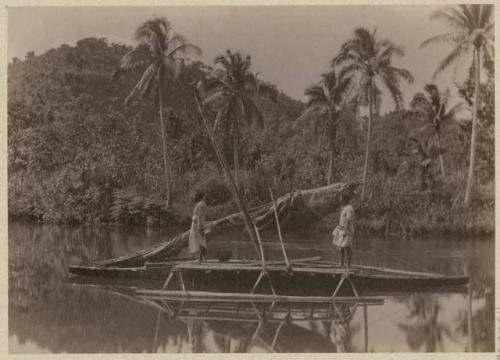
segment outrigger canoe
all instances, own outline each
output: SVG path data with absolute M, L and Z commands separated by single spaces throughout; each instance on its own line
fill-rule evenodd
M 184 294 L 189 293 L 192 297 L 198 295 L 202 297 L 211 294 L 218 294 L 224 298 L 224 293 L 250 295 L 254 298 L 258 295 L 313 297 L 331 297 L 334 293 L 338 296 L 359 296 L 412 291 L 416 292 L 443 289 L 464 290 L 469 278 L 465 276 L 447 276 L 435 273 L 410 271 L 379 267 L 359 265 L 353 265 L 349 268 L 315 258 L 291 260 L 289 266 L 280 261 L 269 261 L 264 269 L 259 261 L 240 261 L 234 260 L 223 262 L 212 260 L 201 262 L 190 260 L 177 260 L 147 263 L 139 267 L 79 266 L 73 266 L 69 268 L 70 273 L 90 279 L 105 279 L 144 280 L 157 283 L 156 288 L 146 290 L 158 294 Z M 168 282 L 168 291 L 165 287 Z

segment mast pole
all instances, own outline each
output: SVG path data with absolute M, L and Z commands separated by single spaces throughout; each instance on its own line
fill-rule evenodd
M 283 241 L 279 219 L 277 211 L 277 205 L 271 188 L 269 189 L 275 216 L 276 222 L 281 248 L 283 253 L 284 259 L 286 263 L 287 269 L 290 269 L 290 265 L 284 245 L 284 241 Z
M 261 261 L 264 269 L 266 267 L 262 245 L 260 241 L 260 238 L 256 232 L 255 224 L 253 222 L 242 200 L 238 191 L 234 180 L 229 170 L 229 167 L 221 151 L 213 130 L 210 126 L 203 110 L 202 101 L 197 90 L 194 86 L 194 97 L 201 117 L 206 130 L 208 134 L 227 181 L 233 194 L 233 197 L 239 210 L 242 214 L 243 221 L 251 239 L 255 249 Z

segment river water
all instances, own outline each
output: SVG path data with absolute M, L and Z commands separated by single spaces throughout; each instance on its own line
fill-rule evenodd
M 291 311 L 298 316 L 280 320 L 278 310 L 277 321 L 261 322 L 249 312 L 250 316 L 216 316 L 210 306 L 182 309 L 181 316 L 170 317 L 150 303 L 139 302 L 107 287 L 76 284 L 67 273 L 67 266 L 123 255 L 165 240 L 169 235 L 165 230 L 84 226 L 77 227 L 41 225 L 13 221 L 9 225 L 9 353 L 80 353 L 221 352 L 490 352 L 494 350 L 494 238 L 463 239 L 436 237 L 402 239 L 357 238 L 354 251 L 354 263 L 411 270 L 432 271 L 452 275 L 470 274 L 470 290 L 452 292 L 444 290 L 433 293 L 408 293 L 384 297 L 383 304 L 354 306 L 345 305 L 338 311 L 339 317 L 307 317 L 311 314 L 329 313 L 324 309 L 312 309 L 306 306 Z M 327 233 L 285 234 L 287 252 L 291 259 L 319 255 L 324 259 L 334 259 Z M 255 257 L 253 248 L 243 234 L 235 233 L 209 240 L 209 257 L 220 249 L 231 250 L 234 258 L 247 259 Z M 274 234 L 265 234 L 265 253 L 269 258 L 280 259 L 280 245 Z

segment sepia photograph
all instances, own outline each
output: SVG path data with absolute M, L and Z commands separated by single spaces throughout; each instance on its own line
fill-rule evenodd
M 495 353 L 495 112 L 495 8 L 494 4 L 237 5 L 91 6 L 74 3 L 78 6 L 7 6 L 6 62 L 8 214 L 7 350 L 9 354 L 192 353 Z

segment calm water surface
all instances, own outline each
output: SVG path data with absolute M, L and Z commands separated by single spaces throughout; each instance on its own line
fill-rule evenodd
M 313 310 L 318 317 L 310 319 L 311 310 L 307 305 L 293 310 L 295 320 L 286 320 L 286 310 L 281 320 L 262 322 L 257 321 L 258 310 L 239 313 L 239 317 L 223 316 L 208 316 L 209 307 L 183 307 L 182 316 L 172 319 L 153 305 L 122 294 L 107 287 L 72 284 L 67 273 L 67 266 L 126 254 L 165 240 L 168 235 L 164 230 L 128 229 L 83 226 L 79 227 L 37 225 L 14 222 L 9 224 L 9 352 L 14 353 L 182 352 L 431 352 L 494 351 L 494 239 L 445 239 L 440 237 L 384 240 L 375 238 L 356 239 L 354 263 L 393 267 L 402 269 L 435 271 L 451 275 L 470 274 L 471 282 L 470 291 L 411 294 L 385 297 L 383 305 L 354 306 L 340 305 L 339 317 L 331 317 L 328 309 Z M 285 234 L 289 258 L 321 255 L 326 260 L 334 257 L 329 245 L 329 234 Z M 236 258 L 254 258 L 253 250 L 244 234 L 233 234 L 209 240 L 209 256 L 219 249 L 230 249 Z M 265 250 L 269 258 L 280 259 L 280 246 L 273 234 L 265 236 Z

